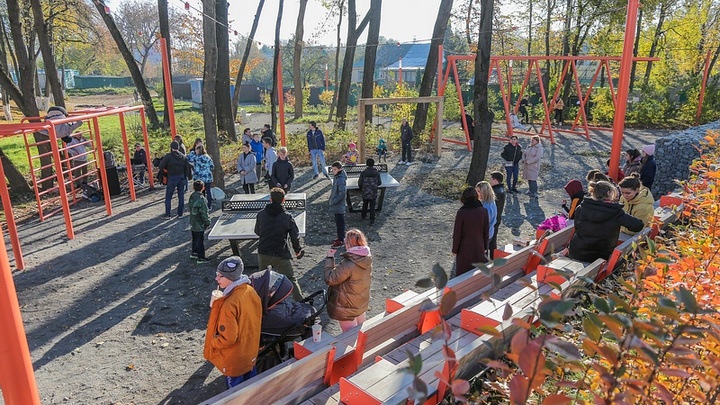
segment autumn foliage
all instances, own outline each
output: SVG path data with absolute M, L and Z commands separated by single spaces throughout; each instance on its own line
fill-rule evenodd
M 629 404 L 716 403 L 720 398 L 720 255 L 720 193 L 716 184 L 720 174 L 720 153 L 716 148 L 718 133 L 710 133 L 703 142 L 701 157 L 692 164 L 692 178 L 682 183 L 685 205 L 683 220 L 655 239 L 642 241 L 634 257 L 629 258 L 625 276 L 606 282 L 619 284 L 609 294 L 587 291 L 587 305 L 575 306 L 574 301 L 545 299 L 538 309 L 539 327 L 519 321 L 523 329 L 513 337 L 503 361 L 487 361 L 502 376 L 498 381 L 484 384 L 484 389 L 503 393 L 512 404 L 538 403 L 547 404 Z

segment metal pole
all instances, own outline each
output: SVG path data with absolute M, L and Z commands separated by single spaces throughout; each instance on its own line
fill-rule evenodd
M 624 133 L 628 93 L 629 95 L 630 74 L 633 58 L 634 34 L 636 29 L 639 0 L 628 0 L 626 24 L 623 51 L 621 58 L 619 75 L 616 107 L 613 126 L 613 136 L 609 172 L 610 177 L 614 180 L 618 181 L 620 160 Z
M 10 197 L 7 184 L 6 182 L 0 182 L 0 197 L 5 215 L 8 232 L 11 240 L 11 244 L 16 265 L 17 270 L 25 270 L 24 261 L 18 235 Z M 5 174 L 1 163 L 0 166 L 0 179 L 5 179 Z
M 163 65 L 163 75 L 165 91 L 168 106 L 167 107 L 169 118 L 171 136 L 174 138 L 177 134 L 175 122 L 174 107 L 174 100 L 172 88 L 172 84 L 166 39 L 164 38 L 159 38 Z
M 6 250 L 4 244 L 0 248 L 0 309 L 0 341 L 4 342 L 0 346 L 0 387 L 5 403 L 10 404 L 20 404 L 37 405 L 41 404 L 34 374 L 29 349 L 17 298 L 17 296 Z M 59 188 L 65 188 L 60 183 Z

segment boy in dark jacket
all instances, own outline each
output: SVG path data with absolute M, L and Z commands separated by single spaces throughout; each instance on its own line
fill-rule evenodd
M 363 200 L 363 205 L 361 215 L 361 219 L 364 220 L 367 218 L 367 213 L 368 205 L 370 208 L 370 222 L 373 223 L 375 219 L 375 210 L 378 188 L 382 183 L 379 171 L 374 166 L 374 161 L 371 157 L 366 160 L 367 168 L 361 173 L 358 182 L 358 186 L 361 191 Z
M 282 204 L 286 193 L 280 188 L 273 188 L 270 192 L 271 203 L 258 213 L 254 231 L 259 236 L 258 249 L 258 260 L 260 269 L 265 269 L 269 265 L 273 265 L 273 270 L 286 276 L 294 285 L 292 295 L 294 300 L 300 302 L 303 297 L 291 263 L 291 254 L 287 243 L 288 235 L 296 257 L 300 258 L 305 254 L 300 245 L 299 230 L 292 215 L 286 211 Z
M 500 172 L 495 171 L 490 174 L 490 183 L 495 195 L 495 201 L 497 209 L 497 218 L 495 223 L 493 236 L 489 242 L 490 259 L 494 259 L 494 252 L 497 248 L 497 238 L 499 226 L 501 222 L 503 212 L 506 200 L 506 191 L 504 185 L 504 175 Z
M 205 184 L 200 180 L 193 181 L 193 192 L 190 197 L 188 202 L 190 214 L 189 219 L 192 237 L 192 250 L 190 258 L 197 259 L 197 264 L 201 264 L 210 262 L 205 256 L 204 237 L 204 232 L 210 225 L 210 221 L 208 215 L 208 211 L 207 202 L 202 193 Z
M 278 159 L 272 167 L 271 182 L 274 187 L 282 188 L 286 194 L 290 191 L 294 177 L 294 168 L 288 157 L 288 151 L 286 147 L 280 147 L 278 151 Z

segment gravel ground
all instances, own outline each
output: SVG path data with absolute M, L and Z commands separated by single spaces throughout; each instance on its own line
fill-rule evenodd
M 203 359 L 202 352 L 210 292 L 214 287 L 214 265 L 231 254 L 228 242 L 215 240 L 207 244 L 211 264 L 197 265 L 189 259 L 190 235 L 187 216 L 179 220 L 163 221 L 163 189 L 141 191 L 133 203 L 126 194 L 113 199 L 113 215 L 108 217 L 102 204 L 83 202 L 72 209 L 76 238 L 68 241 L 61 216 L 41 222 L 36 217 L 18 225 L 28 271 L 13 273 L 43 404 L 118 404 L 195 403 L 221 392 L 225 388 L 219 372 Z M 402 184 L 387 192 L 384 208 L 373 225 L 359 220 L 359 213 L 348 213 L 346 226 L 361 228 L 367 235 L 375 259 L 369 316 L 383 312 L 384 300 L 412 287 L 415 280 L 426 275 L 435 262 L 450 270 L 453 259 L 450 250 L 454 216 L 461 203 L 428 193 L 428 178 L 465 178 L 470 162 L 470 153 L 458 146 L 445 144 L 440 158 L 422 156 L 413 166 L 397 166 L 391 160 L 390 173 Z M 534 200 L 524 195 L 508 195 L 498 243 L 509 243 L 517 236 L 532 237 L 536 225 L 557 210 L 564 195 L 562 187 L 570 177 L 582 178 L 590 168 L 603 167 L 611 142 L 610 132 L 597 132 L 590 143 L 578 135 L 559 135 L 554 146 L 544 140 L 545 152 L 539 181 L 541 197 Z M 325 179 L 311 180 L 312 172 L 298 167 L 295 191 L 307 193 L 308 216 L 305 257 L 293 263 L 306 295 L 322 288 L 322 260 L 334 235 L 334 223 L 326 208 L 331 184 Z M 637 148 L 663 134 L 650 131 L 629 131 L 625 144 Z M 492 168 L 501 168 L 499 154 L 504 142 L 493 141 L 490 152 Z M 327 333 L 339 333 L 339 326 L 324 315 L 323 324 Z M 227 177 L 228 191 L 240 189 L 235 175 Z M 264 117 L 255 117 L 250 126 L 264 124 Z M 221 214 L 218 209 L 210 214 L 214 220 Z

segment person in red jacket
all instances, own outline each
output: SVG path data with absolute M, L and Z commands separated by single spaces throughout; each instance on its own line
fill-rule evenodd
M 211 307 L 204 348 L 204 357 L 214 365 L 225 376 L 228 388 L 235 386 L 256 375 L 255 364 L 259 348 L 262 316 L 262 308 L 260 299 L 254 288 L 250 284 L 249 278 L 243 274 L 244 265 L 240 257 L 233 256 L 224 260 L 218 265 L 215 279 L 223 293 L 221 297 L 211 302 Z

